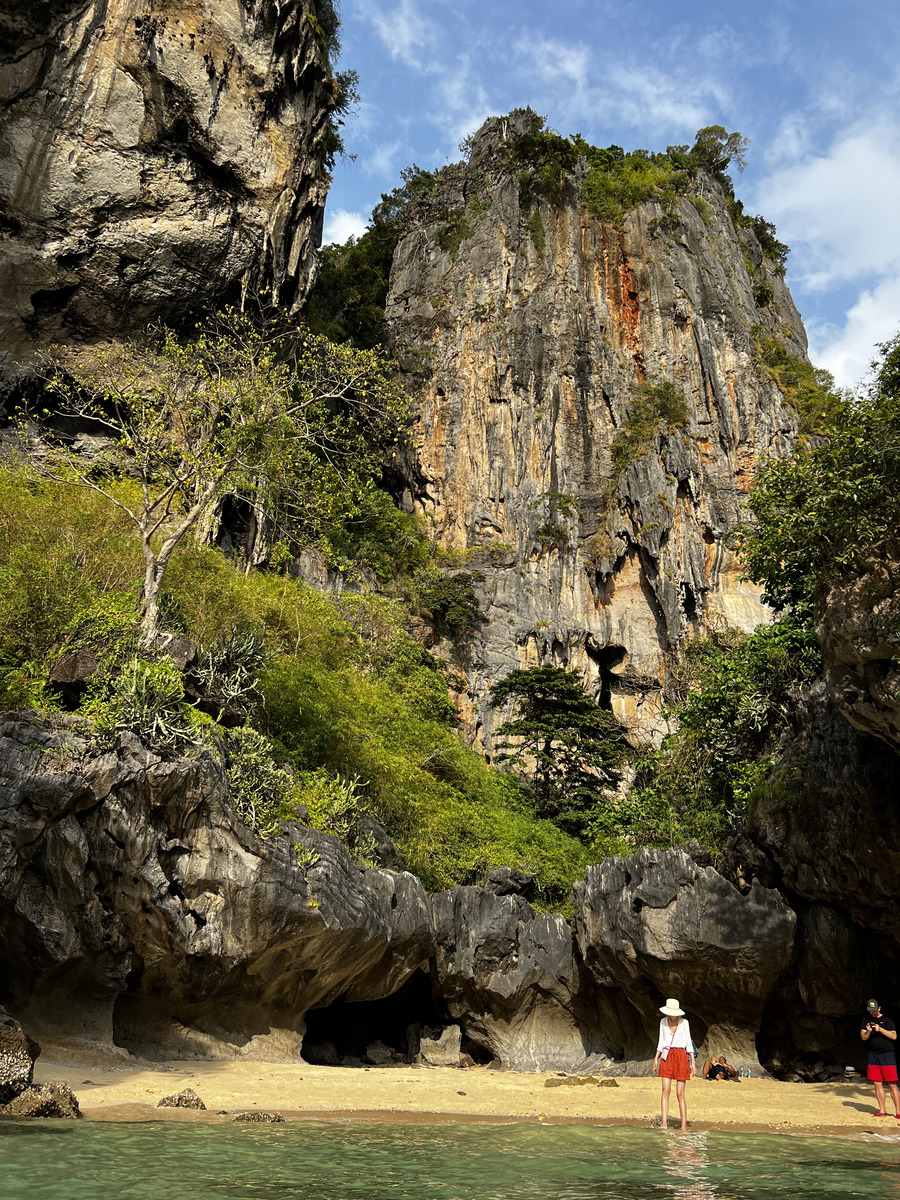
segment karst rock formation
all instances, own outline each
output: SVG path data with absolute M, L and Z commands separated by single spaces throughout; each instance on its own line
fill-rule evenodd
M 791 352 L 806 357 L 806 335 L 787 288 L 750 229 L 734 230 L 719 183 L 704 173 L 699 206 L 683 196 L 668 217 L 656 202 L 629 210 L 619 228 L 596 220 L 580 200 L 580 173 L 567 175 L 557 195 L 527 190 L 503 151 L 534 119 L 528 111 L 487 121 L 475 137 L 469 160 L 441 171 L 435 189 L 418 192 L 394 258 L 386 315 L 391 347 L 420 391 L 418 460 L 405 499 L 444 544 L 468 553 L 464 570 L 484 574 L 481 595 L 485 619 L 471 646 L 456 655 L 470 682 L 463 713 L 471 737 L 489 746 L 493 715 L 485 701 L 488 686 L 513 668 L 549 662 L 575 670 L 639 737 L 658 735 L 667 656 L 690 634 L 721 624 L 751 630 L 768 616 L 756 588 L 743 580 L 730 543 L 755 469 L 765 455 L 787 452 L 798 420 L 756 361 L 752 334 L 778 335 Z M 640 386 L 666 383 L 685 401 L 687 418 L 680 428 L 665 424 L 622 466 L 613 462 L 613 439 L 627 437 Z M 765 277 L 774 298 L 763 308 L 754 301 L 754 280 Z
M 334 88 L 315 3 L 289 4 L 274 0 L 198 0 L 37 0 L 8 6 L 0 19 L 0 330 L 7 386 L 38 351 L 55 342 L 87 342 L 127 336 L 160 319 L 175 325 L 235 294 L 242 283 L 254 291 L 269 288 L 288 306 L 302 299 L 311 280 L 327 186 L 324 164 Z
M 649 1070 L 660 998 L 675 992 L 689 1003 L 699 1043 L 754 1067 L 803 1060 L 822 1078 L 849 1053 L 846 1022 L 873 988 L 898 988 L 895 898 L 900 832 L 889 801 L 897 797 L 896 550 L 823 590 L 815 611 L 827 678 L 798 699 L 779 756 L 782 784 L 763 797 L 719 872 L 698 846 L 640 853 L 594 865 L 572 891 L 572 920 L 535 911 L 524 874 L 498 871 L 484 884 L 429 896 L 415 877 L 390 867 L 361 869 L 334 838 L 292 824 L 264 841 L 243 825 L 214 756 L 168 761 L 127 736 L 93 754 L 76 725 L 45 728 L 26 712 L 0 718 L 0 998 L 35 1036 L 147 1055 L 282 1058 L 337 1062 L 462 1056 L 524 1070 Z M 734 229 L 720 184 L 701 170 L 693 196 L 632 207 L 617 225 L 596 220 L 579 198 L 583 164 L 544 191 L 511 166 L 506 150 L 533 118 L 525 111 L 483 125 L 465 162 L 447 168 L 407 206 L 384 313 L 389 346 L 417 398 L 417 449 L 404 465 L 402 500 L 475 575 L 483 618 L 474 636 L 433 646 L 466 677 L 459 703 L 464 735 L 490 755 L 496 714 L 486 701 L 490 686 L 513 668 L 547 662 L 574 669 L 639 742 L 661 737 L 670 657 L 686 637 L 724 624 L 750 630 L 770 615 L 736 563 L 732 540 L 757 464 L 792 447 L 799 421 L 754 352 L 761 335 L 805 357 L 805 333 L 782 276 L 749 228 Z M 178 324 L 246 289 L 271 289 L 287 307 L 301 305 L 315 273 L 338 88 L 328 62 L 326 0 L 35 0 L 0 14 L 0 383 L 4 398 L 26 389 L 34 357 L 57 341 L 88 346 L 129 336 L 156 320 Z M 636 415 L 648 389 L 666 388 L 676 407 L 637 436 Z M 31 1059 L 18 1051 L 4 1062 L 30 1079 Z

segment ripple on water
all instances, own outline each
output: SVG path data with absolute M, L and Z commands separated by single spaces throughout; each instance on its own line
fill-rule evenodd
M 369 1125 L 350 1123 L 298 1123 L 275 1126 L 47 1123 L 0 1123 L 3 1200 L 269 1200 L 581 1200 L 764 1200 L 846 1197 L 900 1200 L 900 1146 L 896 1142 L 798 1138 L 761 1134 L 703 1133 L 681 1135 L 621 1127 L 494 1125 Z

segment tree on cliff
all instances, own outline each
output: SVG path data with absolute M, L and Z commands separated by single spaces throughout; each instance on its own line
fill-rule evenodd
M 833 406 L 821 431 L 825 436 L 801 445 L 791 458 L 769 460 L 756 476 L 749 503 L 756 521 L 741 536 L 741 549 L 748 576 L 764 588 L 765 598 L 778 612 L 786 608 L 807 612 L 817 587 L 847 564 L 863 563 L 887 539 L 896 538 L 900 523 L 900 335 L 880 347 L 882 354 L 873 383 L 864 395 Z
M 264 501 L 277 497 L 297 515 L 334 497 L 340 488 L 351 493 L 375 472 L 387 445 L 398 440 L 408 405 L 385 360 L 374 353 L 338 345 L 275 318 L 263 320 L 229 309 L 205 321 L 188 341 L 163 327 L 145 347 L 129 344 L 105 348 L 73 366 L 71 354 L 58 352 L 49 362 L 48 390 L 57 397 L 56 413 L 86 421 L 97 438 L 95 451 L 86 455 L 56 441 L 39 468 L 44 475 L 98 493 L 128 516 L 139 533 L 144 563 L 140 603 L 143 643 L 149 644 L 157 632 L 161 588 L 173 552 L 190 531 L 207 523 L 224 495 L 244 492 Z M 55 416 L 45 409 L 40 421 L 52 431 Z M 122 487 L 126 480 L 136 480 L 137 488 Z
M 515 670 L 492 687 L 489 700 L 496 707 L 514 700 L 519 714 L 497 730 L 496 759 L 533 776 L 538 813 L 553 820 L 569 832 L 582 833 L 590 813 L 599 800 L 602 788 L 614 781 L 627 748 L 622 733 L 612 713 L 597 707 L 575 675 L 553 665 Z

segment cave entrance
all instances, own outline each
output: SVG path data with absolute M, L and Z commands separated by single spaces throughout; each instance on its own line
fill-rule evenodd
M 369 1048 L 377 1042 L 393 1051 L 393 1061 L 406 1061 L 408 1052 L 407 1030 L 412 1026 L 440 1027 L 446 1023 L 446 1014 L 439 1009 L 432 994 L 430 977 L 419 968 L 396 993 L 378 1000 L 350 1002 L 342 997 L 326 1007 L 308 1011 L 306 1015 L 306 1031 L 301 1052 L 304 1059 L 312 1064 L 352 1066 L 374 1061 L 377 1056 L 366 1055 Z

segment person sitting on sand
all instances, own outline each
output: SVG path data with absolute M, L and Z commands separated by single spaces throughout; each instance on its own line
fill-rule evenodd
M 689 1024 L 676 998 L 668 998 L 665 1005 L 659 1009 L 664 1018 L 660 1021 L 658 1045 L 653 1064 L 653 1074 L 658 1073 L 662 1083 L 661 1106 L 661 1128 L 668 1129 L 668 1108 L 672 1080 L 676 1080 L 676 1094 L 681 1120 L 681 1131 L 687 1131 L 687 1111 L 685 1093 L 686 1080 L 696 1075 L 696 1050 L 692 1041 Z
M 703 1079 L 710 1080 L 732 1080 L 736 1079 L 738 1074 L 736 1069 L 727 1063 L 725 1056 L 719 1056 L 719 1059 L 706 1060 L 703 1067 L 702 1074 Z

